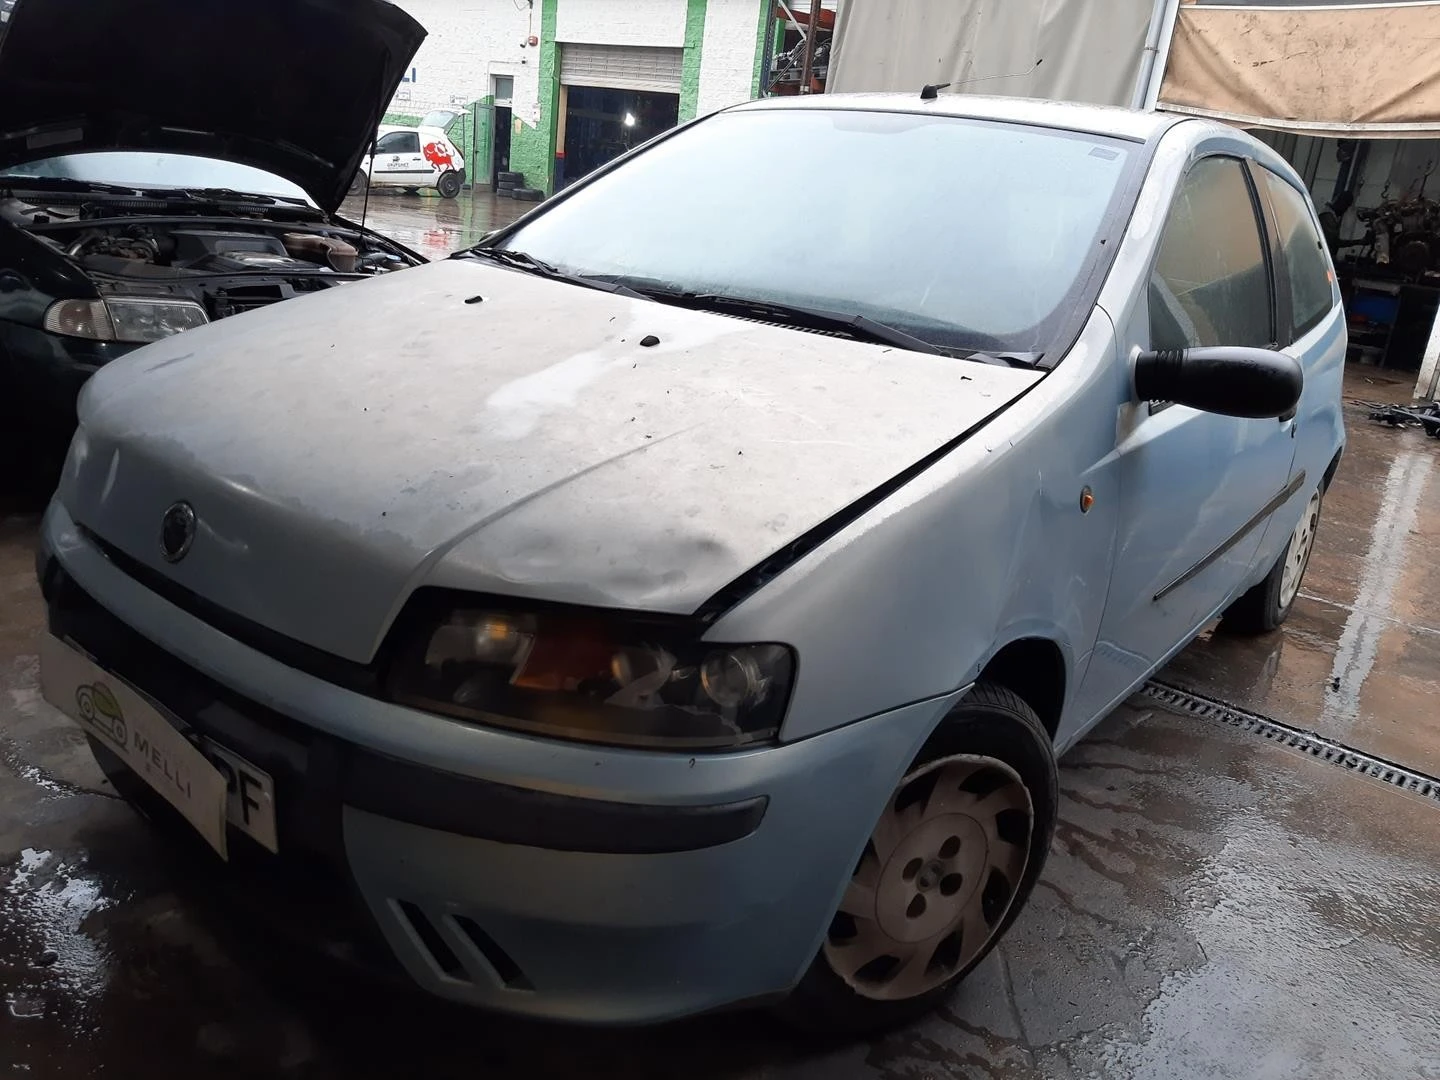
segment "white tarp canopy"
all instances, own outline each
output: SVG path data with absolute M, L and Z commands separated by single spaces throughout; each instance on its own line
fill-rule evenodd
M 834 91 L 917 90 L 925 83 L 951 83 L 952 92 L 1044 97 L 1114 105 L 1140 104 L 1223 119 L 1246 126 L 1339 137 L 1434 137 L 1440 134 L 1440 0 L 1318 0 L 1256 3 L 1224 0 L 842 0 L 827 88 Z
M 918 90 L 927 83 L 950 83 L 952 92 L 1059 99 L 1106 104 L 1130 104 L 1140 70 L 1142 50 L 1156 0 L 841 0 L 826 90 L 833 92 Z

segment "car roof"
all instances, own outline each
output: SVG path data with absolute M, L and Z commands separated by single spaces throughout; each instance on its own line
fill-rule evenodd
M 1286 179 L 1309 199 L 1308 186 L 1287 160 L 1272 147 L 1242 128 L 1214 120 L 1171 113 L 1061 101 L 939 92 L 935 99 L 923 101 L 918 93 L 857 93 L 765 98 L 739 105 L 728 111 L 785 110 L 812 109 L 934 114 L 1037 126 L 1150 143 L 1181 124 L 1185 126 L 1185 138 L 1194 144 L 1208 135 L 1220 134 L 1246 143 L 1250 157 Z
M 998 97 L 940 92 L 934 100 L 923 101 L 918 87 L 914 93 L 859 93 L 767 98 L 737 106 L 734 111 L 805 109 L 933 113 L 964 118 L 985 119 L 1065 129 L 1144 142 L 1157 138 L 1185 118 L 1177 115 L 1115 107 L 1014 97 Z

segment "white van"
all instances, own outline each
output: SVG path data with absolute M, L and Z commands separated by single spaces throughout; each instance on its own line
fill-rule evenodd
M 415 191 L 423 188 L 433 188 L 444 198 L 455 198 L 459 193 L 465 180 L 465 161 L 459 149 L 448 137 L 447 130 L 456 120 L 468 114 L 463 110 L 444 110 L 433 111 L 423 117 L 417 126 L 380 125 L 372 152 L 364 158 L 350 186 L 349 194 L 354 195 L 364 191 L 365 185 L 399 187 Z

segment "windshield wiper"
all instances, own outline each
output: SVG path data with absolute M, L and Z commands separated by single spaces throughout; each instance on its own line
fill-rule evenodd
M 171 197 L 178 194 L 197 201 L 216 202 L 226 201 L 274 205 L 281 203 L 303 207 L 307 205 L 304 201 L 288 197 L 273 196 L 220 187 L 208 187 L 206 188 L 154 189 L 149 193 L 162 197 Z
M 638 290 L 650 298 L 679 306 L 745 316 L 765 321 L 779 321 L 810 329 L 843 333 L 853 339 L 889 345 L 911 351 L 1009 366 L 1009 361 L 979 351 L 947 347 L 863 315 L 761 299 L 710 293 L 693 293 L 658 285 L 647 285 Z
M 30 176 L 18 174 L 0 174 L 0 186 L 9 189 L 53 189 L 91 193 L 114 194 L 135 197 L 141 194 L 141 189 L 134 187 L 124 186 L 81 180 L 69 177 L 52 177 Z
M 477 246 L 454 253 L 449 258 L 482 258 L 537 276 L 631 298 L 644 299 L 644 294 L 621 283 L 570 273 L 560 269 L 523 251 L 503 248 Z
M 181 189 L 182 193 L 188 196 L 204 199 L 230 199 L 251 202 L 261 202 L 267 204 L 274 204 L 277 200 L 273 197 L 255 193 L 243 192 L 227 188 L 215 188 L 191 188 Z
M 245 192 L 227 188 L 157 188 L 152 185 L 120 185 L 67 177 L 35 177 L 18 174 L 0 174 L 0 186 L 9 189 L 53 189 L 161 200 L 182 198 L 204 202 L 239 202 L 272 205 L 283 203 L 300 208 L 309 208 L 305 200 Z

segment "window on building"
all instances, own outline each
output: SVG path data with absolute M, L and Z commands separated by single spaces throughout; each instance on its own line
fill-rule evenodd
M 1196 163 L 1186 176 L 1170 210 L 1150 283 L 1149 300 L 1152 348 L 1165 349 L 1219 345 L 1265 347 L 1274 344 L 1271 285 L 1250 187 L 1239 159 L 1212 156 Z
M 493 96 L 496 105 L 510 105 L 513 99 L 514 81 L 513 76 L 504 76 L 498 75 L 493 77 Z
M 1269 192 L 1277 226 L 1290 289 L 1292 316 L 1292 340 L 1303 335 L 1316 326 L 1331 309 L 1334 301 L 1331 272 L 1322 241 L 1314 225 L 1304 196 L 1282 178 L 1263 168 L 1259 170 Z

